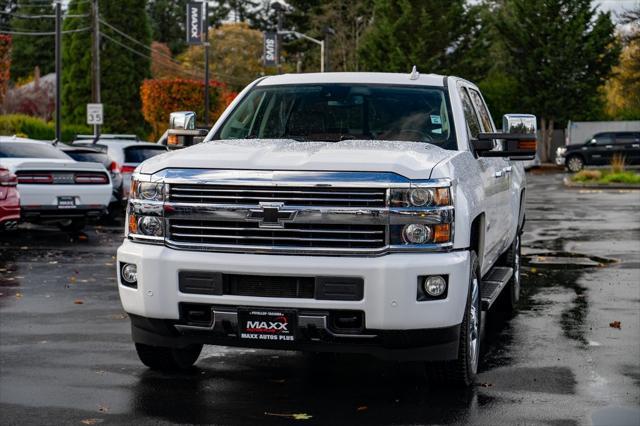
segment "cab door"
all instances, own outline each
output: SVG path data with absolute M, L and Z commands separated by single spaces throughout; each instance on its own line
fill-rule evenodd
M 486 272 L 488 265 L 492 265 L 500 254 L 502 245 L 502 238 L 508 225 L 509 219 L 505 217 L 505 202 L 508 206 L 509 179 L 510 171 L 506 171 L 507 165 L 503 158 L 495 157 L 477 157 L 477 161 L 482 174 L 479 178 L 483 185 L 485 202 L 485 224 L 484 253 L 480 254 L 483 258 L 482 273 Z M 490 118 L 485 115 L 482 121 L 481 116 L 474 105 L 471 93 L 477 93 L 476 89 L 463 83 L 459 83 L 458 89 L 465 117 L 469 137 L 473 139 L 481 132 L 494 132 L 493 125 Z
M 626 164 L 633 164 L 635 165 L 640 164 L 640 132 L 621 132 L 615 134 L 615 139 L 614 143 L 624 157 Z

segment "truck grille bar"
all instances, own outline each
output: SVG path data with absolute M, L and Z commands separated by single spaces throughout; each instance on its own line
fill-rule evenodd
M 385 247 L 385 225 L 351 225 L 286 223 L 283 228 L 260 228 L 258 223 L 249 222 L 191 220 L 173 219 L 169 221 L 169 239 L 177 243 L 217 244 L 247 246 L 293 247 L 308 248 L 351 248 L 360 249 L 364 248 L 373 249 Z
M 347 188 L 337 187 L 333 188 L 317 187 L 288 187 L 232 186 L 173 184 L 170 190 L 169 201 L 174 202 L 224 204 L 257 204 L 261 202 L 281 202 L 285 205 L 308 206 L 363 207 L 385 207 L 386 197 L 386 190 L 382 188 Z

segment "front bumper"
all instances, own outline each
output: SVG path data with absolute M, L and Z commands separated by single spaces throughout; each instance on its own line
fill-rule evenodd
M 126 240 L 118 250 L 118 264 L 132 263 L 137 265 L 137 288 L 123 286 L 118 272 L 120 298 L 124 308 L 130 314 L 153 319 L 181 321 L 179 303 L 190 303 L 226 306 L 232 309 L 239 306 L 305 310 L 350 310 L 364 312 L 364 330 L 411 330 L 444 328 L 459 325 L 462 321 L 468 295 L 469 251 L 454 251 L 446 253 L 402 253 L 373 257 L 294 256 L 199 252 L 175 250 L 159 245 L 141 244 Z M 273 276 L 332 276 L 362 278 L 364 282 L 363 299 L 355 301 L 225 295 L 190 294 L 179 292 L 179 271 L 200 271 Z M 446 299 L 425 301 L 417 301 L 418 275 L 448 275 L 449 288 Z

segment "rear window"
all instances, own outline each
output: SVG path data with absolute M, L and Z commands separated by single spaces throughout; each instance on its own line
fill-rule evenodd
M 140 163 L 146 160 L 162 153 L 167 152 L 168 149 L 164 146 L 152 146 L 148 147 L 144 146 L 133 146 L 124 149 L 125 158 L 124 163 Z
M 68 151 L 65 153 L 74 159 L 74 160 L 82 162 L 95 162 L 100 163 L 108 167 L 111 163 L 111 161 L 106 153 L 84 152 Z
M 37 158 L 60 159 L 65 159 L 69 161 L 70 157 L 58 149 L 50 145 L 43 143 L 17 142 L 0 142 L 0 158 Z

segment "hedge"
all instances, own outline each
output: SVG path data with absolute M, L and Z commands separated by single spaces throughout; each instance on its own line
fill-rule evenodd
M 53 140 L 55 137 L 55 124 L 52 122 L 46 122 L 41 119 L 21 114 L 0 115 L 0 135 L 7 135 L 9 136 L 16 135 L 38 140 Z M 93 130 L 89 127 L 84 125 L 63 125 L 61 131 L 62 142 L 70 142 L 79 134 L 92 134 Z

